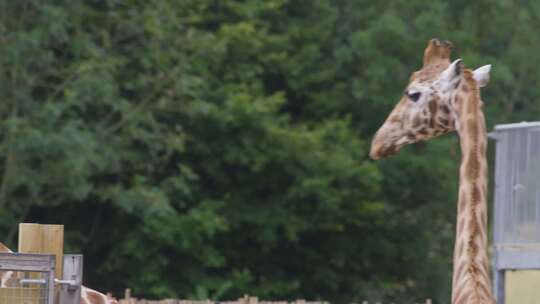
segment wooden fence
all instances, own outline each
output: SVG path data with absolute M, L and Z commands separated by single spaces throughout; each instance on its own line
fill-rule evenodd
M 119 299 L 119 304 L 329 304 L 329 302 L 323 302 L 300 300 L 290 301 L 261 301 L 256 297 L 245 296 L 235 301 L 222 301 L 216 302 L 209 300 L 182 300 L 176 299 L 154 300 L 139 299 L 132 297 L 130 289 L 126 289 L 124 299 Z M 379 302 L 373 302 L 363 301 L 360 303 L 352 303 L 355 304 L 384 304 Z M 423 302 L 413 303 L 416 304 L 432 304 L 432 299 L 428 299 Z

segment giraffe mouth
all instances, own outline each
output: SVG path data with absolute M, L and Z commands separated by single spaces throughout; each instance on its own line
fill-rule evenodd
M 374 160 L 385 158 L 392 156 L 398 153 L 402 146 L 414 142 L 414 140 L 404 134 L 403 130 L 389 129 L 383 126 L 376 134 L 372 141 L 369 156 Z
M 374 141 L 371 146 L 370 154 L 370 158 L 374 160 L 378 160 L 380 159 L 389 157 L 398 153 L 400 149 L 401 145 L 390 145 L 380 144 Z

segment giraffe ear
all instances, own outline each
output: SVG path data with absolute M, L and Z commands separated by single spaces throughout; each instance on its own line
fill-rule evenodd
M 454 60 L 442 73 L 440 78 L 449 84 L 452 84 L 460 79 L 463 69 L 463 64 L 461 59 Z
M 483 66 L 473 71 L 473 77 L 477 83 L 479 87 L 483 87 L 487 85 L 490 79 L 490 77 L 491 63 L 487 65 Z

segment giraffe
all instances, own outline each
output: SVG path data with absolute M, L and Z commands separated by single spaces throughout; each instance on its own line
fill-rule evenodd
M 454 246 L 452 291 L 452 304 L 492 304 L 496 303 L 492 293 L 489 272 L 487 230 L 487 172 L 486 149 L 487 143 L 482 101 L 480 97 L 480 88 L 488 84 L 491 65 L 486 65 L 475 70 L 466 69 L 461 59 L 450 62 L 452 46 L 450 42 L 431 39 L 424 52 L 423 67 L 412 74 L 402 97 L 373 138 L 369 157 L 375 160 L 396 154 L 404 145 L 427 140 L 452 131 L 457 131 L 459 137 L 461 152 L 461 162 L 459 172 L 459 195 L 457 209 L 456 240 Z
M 118 304 L 117 300 L 109 297 L 95 290 L 88 288 L 84 286 L 81 286 L 81 300 L 80 304 Z M 16 278 L 16 273 L 12 271 L 6 271 L 4 272 L 0 271 L 0 288 L 10 287 L 17 286 L 18 282 Z M 0 242 L 0 252 L 13 252 L 6 246 Z

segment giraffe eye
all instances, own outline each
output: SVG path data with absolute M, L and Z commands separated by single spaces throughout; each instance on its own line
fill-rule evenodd
M 421 95 L 421 93 L 419 92 L 411 93 L 407 92 L 406 94 L 411 101 L 416 102 L 418 101 Z

